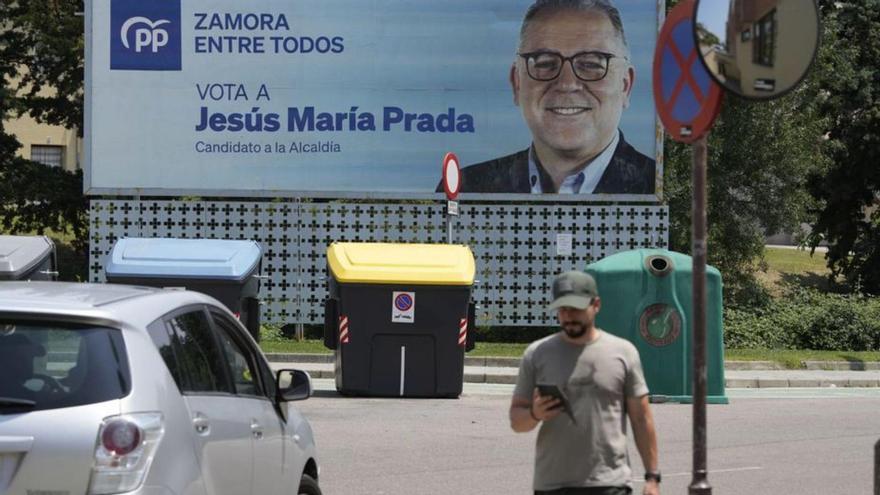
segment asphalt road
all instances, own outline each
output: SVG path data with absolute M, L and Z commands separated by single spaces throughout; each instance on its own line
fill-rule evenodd
M 400 399 L 346 398 L 337 395 L 328 380 L 317 380 L 317 395 L 296 405 L 308 416 L 316 435 L 321 463 L 321 485 L 325 494 L 441 495 L 446 494 L 530 494 L 535 433 L 515 434 L 509 429 L 506 416 L 511 386 L 467 386 L 461 399 Z M 810 389 L 794 391 L 729 391 L 730 405 L 709 405 L 709 478 L 714 494 L 784 495 L 872 494 L 875 443 L 880 439 L 880 393 L 871 390 Z M 660 439 L 661 468 L 664 474 L 662 493 L 686 494 L 692 471 L 691 405 L 667 404 L 653 405 Z M 630 446 L 636 478 L 640 479 L 642 470 L 635 446 Z M 636 483 L 636 493 L 640 493 L 641 483 Z

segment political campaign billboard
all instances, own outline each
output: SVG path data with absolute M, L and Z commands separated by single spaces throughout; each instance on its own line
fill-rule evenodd
M 297 195 L 356 197 L 441 197 L 441 162 L 448 151 L 460 159 L 462 198 L 543 199 L 570 193 L 584 199 L 656 201 L 662 197 L 662 169 L 650 74 L 658 23 L 657 3 L 640 0 L 611 0 L 612 11 L 558 12 L 538 9 L 521 33 L 530 0 L 450 0 L 446 1 L 362 0 L 113 0 L 86 3 L 86 193 L 93 195 L 123 194 L 279 197 Z

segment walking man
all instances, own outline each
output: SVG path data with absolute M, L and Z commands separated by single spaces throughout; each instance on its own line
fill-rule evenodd
M 644 495 L 659 495 L 660 477 L 656 433 L 648 399 L 648 392 L 638 352 L 632 343 L 595 327 L 595 318 L 601 306 L 595 279 L 583 272 L 571 271 L 560 274 L 554 281 L 552 291 L 553 300 L 548 309 L 556 311 L 561 331 L 530 344 L 524 353 L 509 412 L 512 430 L 526 433 L 541 424 L 537 439 L 533 487 L 536 494 L 555 494 L 623 495 L 632 493 L 632 476 L 626 445 L 626 416 L 629 417 L 637 447 L 645 469 Z M 544 389 L 555 384 L 565 399 L 539 394 L 539 384 Z

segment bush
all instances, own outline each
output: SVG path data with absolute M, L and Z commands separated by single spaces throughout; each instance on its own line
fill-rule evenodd
M 72 173 L 65 170 L 18 158 L 0 162 L 0 231 L 12 234 L 24 234 L 34 232 L 41 235 L 47 230 L 69 234 L 71 238 L 71 246 L 84 256 L 88 250 L 88 200 L 83 194 L 83 175 L 81 170 Z
M 754 348 L 865 351 L 875 351 L 880 349 L 880 299 L 856 295 L 827 294 L 813 289 L 791 288 L 784 297 L 773 301 L 763 307 L 751 310 L 743 309 L 725 309 L 725 346 L 731 348 Z
M 476 332 L 476 342 L 483 342 L 508 343 L 529 343 L 551 334 L 559 330 L 559 326 L 547 327 L 490 326 L 482 326 L 478 325 Z

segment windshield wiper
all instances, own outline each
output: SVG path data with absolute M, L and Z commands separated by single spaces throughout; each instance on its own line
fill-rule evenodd
M 36 402 L 31 400 L 14 398 L 6 397 L 0 397 L 0 408 L 32 408 L 36 406 Z

